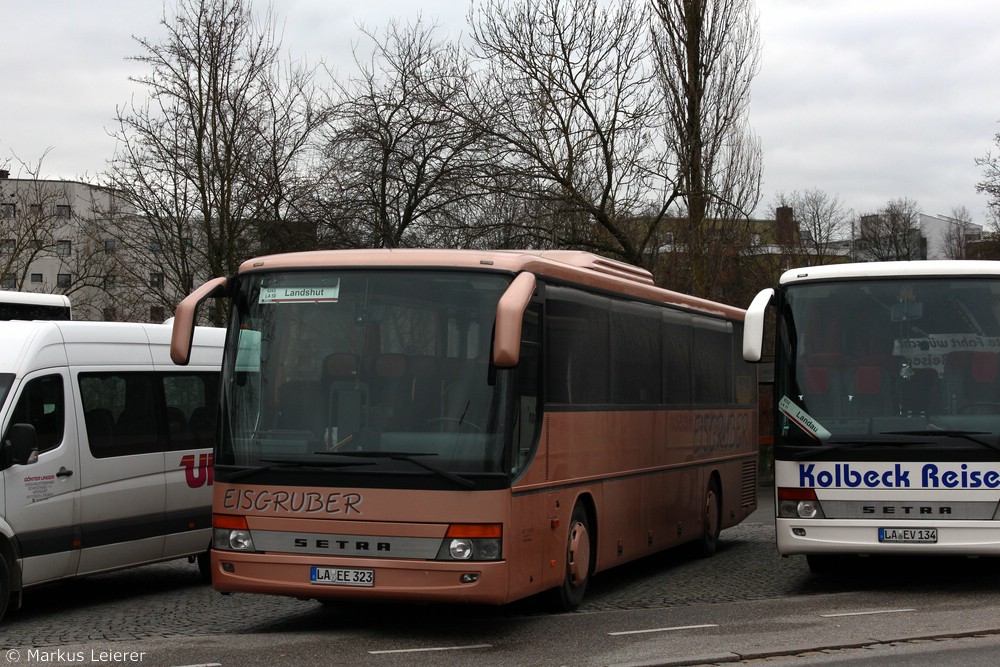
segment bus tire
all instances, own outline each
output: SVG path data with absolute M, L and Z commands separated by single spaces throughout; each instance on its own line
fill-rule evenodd
M 838 557 L 834 555 L 821 555 L 811 554 L 806 556 L 807 563 L 811 573 L 820 576 L 832 574 L 837 571 Z
M 5 557 L 0 553 L 0 619 L 3 618 L 9 606 L 12 594 L 12 589 L 11 572 L 10 567 Z
M 577 503 L 572 513 L 567 537 L 566 566 L 563 584 L 555 590 L 555 608 L 559 611 L 574 611 L 582 601 L 593 570 L 593 537 L 591 532 L 589 515 L 582 503 Z
M 697 553 L 699 557 L 705 558 L 713 556 L 717 550 L 721 527 L 721 494 L 716 476 L 712 476 L 706 489 L 703 507 L 704 514 L 703 519 L 702 535 L 697 542 Z

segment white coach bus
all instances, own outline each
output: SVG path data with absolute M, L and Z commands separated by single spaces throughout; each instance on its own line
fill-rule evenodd
M 782 555 L 805 554 L 812 570 L 822 573 L 837 568 L 840 556 L 892 554 L 1000 555 L 1000 261 L 916 261 L 853 264 L 793 269 L 782 274 L 778 287 L 760 292 L 748 310 L 744 340 L 744 358 L 759 361 L 763 351 L 765 312 L 774 304 L 775 414 L 774 438 L 777 548 Z

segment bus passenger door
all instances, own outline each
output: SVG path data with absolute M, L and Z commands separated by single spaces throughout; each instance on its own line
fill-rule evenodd
M 22 583 L 29 585 L 73 575 L 76 571 L 80 553 L 77 540 L 80 482 L 78 433 L 73 419 L 65 419 L 73 402 L 68 399 L 68 377 L 65 371 L 54 373 L 48 371 L 27 376 L 12 413 L 5 424 L 4 441 L 8 441 L 10 425 L 28 423 L 34 426 L 39 450 L 35 461 L 11 465 L 3 471 L 4 497 L 6 509 L 3 519 L 13 533 L 22 557 Z

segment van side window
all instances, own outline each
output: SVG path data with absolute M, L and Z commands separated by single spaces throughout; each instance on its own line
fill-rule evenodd
M 217 397 L 218 377 L 213 373 L 188 373 L 124 372 L 80 373 L 79 380 L 90 451 L 95 458 L 103 458 L 166 451 L 210 447 L 214 436 L 215 416 L 214 405 Z
M 31 380 L 25 386 L 15 407 L 10 423 L 30 423 L 35 427 L 39 452 L 49 451 L 59 446 L 63 439 L 65 420 L 65 406 L 63 386 L 63 378 L 59 375 L 49 375 Z

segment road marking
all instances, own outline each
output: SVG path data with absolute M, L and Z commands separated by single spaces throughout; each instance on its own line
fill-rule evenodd
M 716 624 L 703 624 L 699 625 L 681 626 L 659 628 L 627 631 L 613 632 L 607 633 L 611 636 L 616 636 L 638 634 L 675 631 L 682 630 L 709 628 L 720 627 Z
M 900 609 L 880 610 L 860 612 L 854 612 L 830 614 L 822 614 L 821 617 L 826 618 L 856 616 L 871 615 L 895 613 L 913 612 L 917 610 L 909 607 L 904 609 Z
M 421 652 L 450 651 L 491 648 L 492 644 L 479 644 L 475 645 L 442 647 L 433 647 L 387 650 L 372 650 L 367 652 L 372 655 L 381 654 L 410 653 Z

